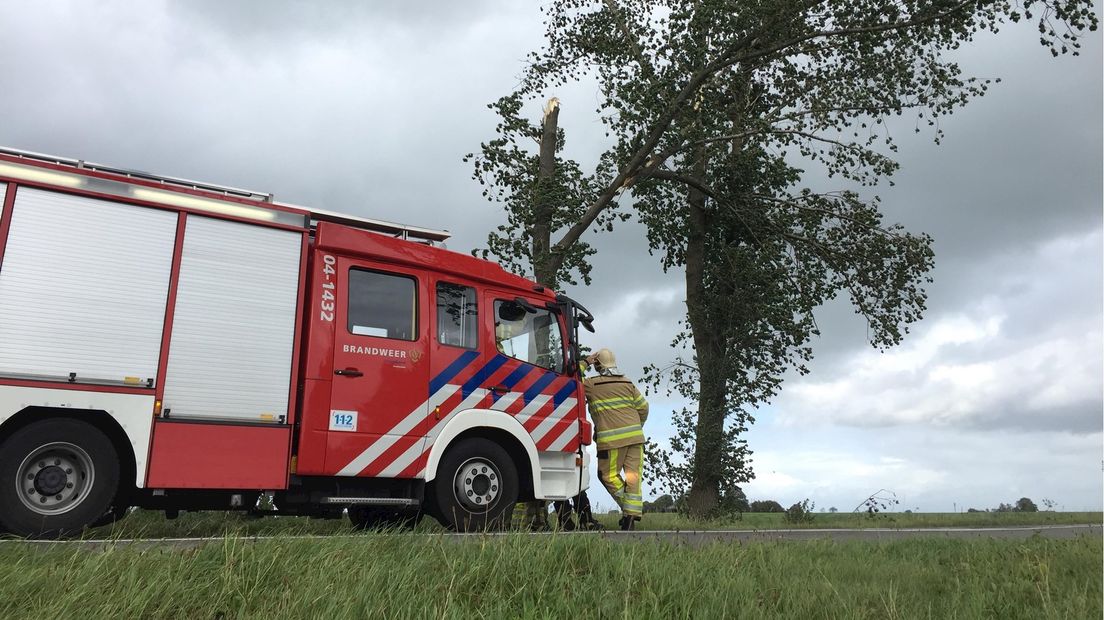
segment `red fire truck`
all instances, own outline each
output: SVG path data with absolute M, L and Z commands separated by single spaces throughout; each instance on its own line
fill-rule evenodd
M 271 195 L 0 148 L 0 530 L 20 536 L 66 536 L 120 517 L 132 506 L 162 510 L 170 517 L 182 510 L 254 510 L 261 494 L 271 495 L 279 514 L 333 517 L 346 513 L 360 526 L 430 513 L 448 527 L 468 531 L 495 525 L 522 499 L 567 499 L 587 487 L 589 428 L 576 362 L 579 325 L 590 329 L 591 314 L 574 301 L 491 263 L 444 249 L 447 233 L 273 202 Z

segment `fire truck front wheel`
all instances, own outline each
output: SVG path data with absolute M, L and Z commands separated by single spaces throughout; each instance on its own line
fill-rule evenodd
M 465 532 L 482 531 L 499 527 L 510 515 L 518 497 L 519 487 L 517 469 L 509 454 L 495 442 L 482 438 L 467 438 L 450 447 L 441 460 L 431 491 L 433 508 L 439 521 L 448 528 Z
M 114 500 L 119 482 L 120 469 L 118 458 L 110 440 L 94 426 L 80 420 L 61 418 L 38 421 L 18 430 L 0 445 L 0 529 L 23 537 L 54 538 L 76 534 L 108 512 Z

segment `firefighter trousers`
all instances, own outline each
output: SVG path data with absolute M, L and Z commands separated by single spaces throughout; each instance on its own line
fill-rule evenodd
M 519 502 L 515 505 L 511 519 L 512 527 L 517 528 L 535 530 L 543 530 L 548 529 L 547 510 L 547 502 L 538 500 L 524 502 Z
M 571 500 L 557 501 L 553 503 L 554 508 L 558 516 L 561 526 L 567 521 L 570 521 L 573 508 L 578 517 L 580 526 L 585 526 L 594 521 L 591 505 L 588 497 L 586 491 L 582 491 Z
M 623 514 L 630 516 L 641 516 L 643 507 L 642 490 L 643 444 L 633 444 L 631 445 L 598 451 L 598 469 L 599 479 L 619 506 Z

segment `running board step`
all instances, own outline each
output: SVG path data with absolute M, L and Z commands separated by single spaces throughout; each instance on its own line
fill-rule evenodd
M 366 497 L 327 497 L 322 499 L 322 503 L 329 504 L 345 504 L 368 505 L 401 506 L 416 506 L 420 504 L 419 500 L 408 498 L 388 498 Z

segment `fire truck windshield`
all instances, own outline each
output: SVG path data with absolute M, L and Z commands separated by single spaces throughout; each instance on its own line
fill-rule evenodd
M 498 350 L 506 355 L 562 374 L 566 366 L 564 356 L 564 340 L 557 314 L 547 309 L 530 306 L 526 307 L 513 300 L 495 300 L 495 339 Z

